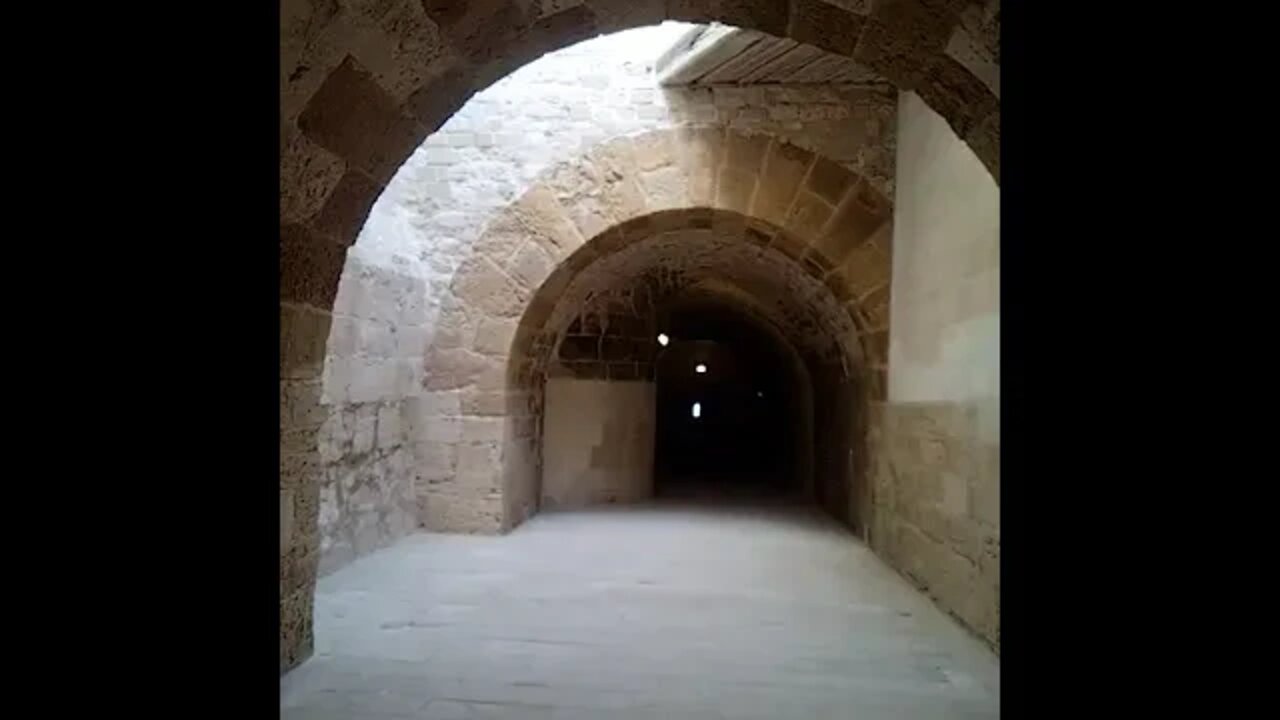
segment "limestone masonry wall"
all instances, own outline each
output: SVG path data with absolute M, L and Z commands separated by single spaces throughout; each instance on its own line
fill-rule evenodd
M 669 25 L 638 29 L 584 42 L 544 56 L 476 94 L 404 163 L 379 197 L 348 256 L 337 291 L 323 375 L 324 402 L 330 411 L 320 434 L 320 570 L 325 573 L 362 554 L 387 545 L 416 527 L 495 532 L 507 518 L 519 515 L 530 499 L 501 498 L 503 482 L 477 476 L 470 485 L 493 502 L 443 502 L 463 487 L 461 465 L 499 464 L 494 447 L 506 436 L 499 367 L 493 383 L 474 391 L 456 389 L 448 378 L 449 364 L 425 357 L 429 347 L 464 347 L 481 355 L 504 356 L 516 330 L 516 317 L 503 317 L 503 308 L 469 308 L 452 296 L 460 273 L 495 255 L 494 242 L 509 242 L 513 259 L 512 279 L 544 276 L 550 259 L 522 246 L 525 230 L 506 235 L 491 231 L 501 212 L 555 166 L 613 138 L 659 129 L 696 126 L 713 137 L 728 130 L 778 137 L 807 155 L 794 168 L 779 159 L 775 173 L 801 172 L 787 182 L 798 183 L 815 152 L 864 178 L 882 196 L 892 194 L 895 106 L 891 89 L 878 83 L 862 87 L 663 89 L 656 86 L 648 59 L 684 29 Z M 821 186 L 830 173 L 814 172 L 808 212 L 830 216 L 845 187 Z M 661 168 L 652 174 L 654 192 L 683 177 L 666 178 Z M 522 449 L 536 466 L 537 444 Z
M 874 548 L 935 598 L 937 602 L 999 649 L 1000 574 L 999 235 L 999 190 L 990 174 L 940 117 L 915 96 L 904 92 L 900 102 L 892 297 L 892 324 L 888 397 L 874 445 L 879 449 L 874 488 L 876 512 L 872 538 Z
M 701 126 L 716 149 L 728 128 L 784 139 L 774 177 L 808 168 L 808 160 L 786 163 L 788 154 L 816 153 L 866 179 L 863 185 L 891 198 L 895 105 L 887 87 L 660 90 L 652 85 L 641 50 L 660 47 L 665 30 L 649 28 L 565 48 L 570 55 L 530 63 L 543 53 L 592 36 L 672 20 L 728 23 L 848 56 L 899 88 L 916 89 L 999 179 L 999 2 L 915 0 L 469 0 L 463 3 L 410 0 L 285 0 L 280 4 L 281 538 L 281 668 L 290 667 L 311 653 L 311 598 L 317 572 L 392 540 L 406 528 L 406 486 L 413 483 L 416 522 L 493 529 L 496 516 L 517 517 L 531 499 L 501 494 L 505 510 L 473 505 L 431 506 L 421 489 L 454 469 L 461 458 L 427 451 L 424 441 L 476 436 L 471 461 L 492 450 L 494 398 L 487 388 L 477 397 L 424 393 L 424 354 L 446 308 L 456 268 L 464 267 L 493 209 L 527 193 L 529 183 L 547 167 L 603 140 L 654 128 Z M 721 205 L 744 213 L 757 175 L 728 167 L 708 184 Z M 481 322 L 464 346 L 491 353 L 515 331 L 514 323 Z M 816 228 L 831 213 L 836 200 L 801 191 L 797 221 Z M 884 243 L 862 243 L 857 268 L 886 259 Z M 654 167 L 651 175 L 660 198 L 680 175 L 669 167 Z M 762 180 L 763 214 L 786 210 L 789 201 L 768 196 Z M 520 256 L 520 268 L 537 275 L 539 257 Z M 437 422 L 441 414 L 464 412 L 468 422 Z M 878 312 L 872 329 L 886 331 L 888 321 Z M 776 186 L 794 188 L 801 178 L 787 176 Z M 536 454 L 532 448 L 508 444 L 506 451 Z M 466 355 L 445 374 L 475 359 Z M 887 307 L 887 295 L 866 301 Z M 718 169 L 714 151 L 703 161 Z
M 636 502 L 653 496 L 654 424 L 656 422 L 654 382 L 634 380 L 594 380 L 563 377 L 549 379 L 545 385 L 546 404 L 543 440 L 545 467 L 541 491 L 540 507 L 551 510 L 581 507 L 597 504 Z

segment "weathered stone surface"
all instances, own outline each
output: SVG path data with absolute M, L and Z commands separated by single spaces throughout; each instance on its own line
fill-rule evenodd
M 473 385 L 480 375 L 489 365 L 482 355 L 466 349 L 432 349 L 424 360 L 426 369 L 425 388 L 432 391 L 458 389 Z
M 557 201 L 553 190 L 540 182 L 534 184 L 511 208 L 533 240 L 541 244 L 551 257 L 559 262 L 583 244 L 584 237 Z
M 549 275 L 554 267 L 554 262 L 540 243 L 530 241 L 515 254 L 508 267 L 508 271 L 512 277 L 525 287 L 535 291 Z
M 463 394 L 455 390 L 456 417 L 422 418 L 419 410 L 405 410 L 409 418 L 396 433 L 419 444 L 436 443 L 429 474 L 441 481 L 426 490 L 421 472 L 409 471 L 414 521 L 432 529 L 501 527 L 502 498 L 485 500 L 458 490 L 453 443 L 492 434 L 499 418 L 521 418 L 527 436 L 537 432 L 533 417 L 512 415 L 517 406 L 530 413 L 524 400 L 513 403 L 504 391 L 507 367 L 495 362 L 501 342 L 481 333 L 488 312 L 472 314 L 461 307 L 447 307 L 445 287 L 469 296 L 468 283 L 480 279 L 471 261 L 479 248 L 516 287 L 532 289 L 537 272 L 523 273 L 524 235 L 558 262 L 583 243 L 583 234 L 569 219 L 549 189 L 547 167 L 611 137 L 695 122 L 743 122 L 766 135 L 789 139 L 802 152 L 828 154 L 843 117 L 853 117 L 844 100 L 821 99 L 823 93 L 726 96 L 722 106 L 682 93 L 644 93 L 610 76 L 603 91 L 625 88 L 626 103 L 560 91 L 576 83 L 587 89 L 596 79 L 557 80 L 533 93 L 514 79 L 490 88 L 440 126 L 440 133 L 417 150 L 378 207 L 388 209 L 382 223 L 373 219 L 358 242 L 374 264 L 416 275 L 425 307 L 411 324 L 423 328 L 436 347 L 414 365 L 424 378 L 412 387 L 467 388 L 465 403 L 469 421 L 463 420 Z M 725 163 L 740 164 L 726 147 L 724 126 L 689 130 L 700 141 L 692 148 L 680 144 L 680 133 L 663 129 L 629 141 L 590 158 L 600 174 L 592 183 L 619 182 L 608 174 L 615 171 L 638 192 L 620 199 L 601 192 L 596 199 L 611 224 L 658 206 L 672 208 L 691 205 L 700 180 L 704 204 L 714 198 L 715 178 Z M 350 538 L 330 546 L 327 558 L 372 547 L 392 532 L 393 520 L 364 515 L 348 524 Z M 601 361 L 603 377 L 647 376 L 653 366 L 629 360 Z M 356 505 L 384 508 L 396 503 L 398 483 L 374 484 L 382 488 L 374 501 L 363 494 Z M 747 222 L 707 213 L 704 228 L 747 233 Z M 425 126 L 445 112 L 412 103 L 398 111 Z M 556 271 L 543 282 L 553 300 L 565 291 L 574 276 Z M 379 292 L 375 305 L 395 316 L 407 296 Z M 360 457 L 379 457 L 384 444 L 381 414 L 368 451 Z M 498 462 L 501 479 L 520 456 L 503 446 Z M 856 154 L 843 150 L 828 156 L 849 168 L 859 162 Z M 775 265 L 766 265 L 748 284 L 765 287 Z M 806 135 L 817 121 L 834 128 L 816 141 Z M 801 312 L 794 319 L 798 327 L 821 328 Z M 333 480 L 360 488 L 359 472 Z M 528 363 L 512 361 L 511 377 L 524 373 Z M 782 302 L 787 293 L 778 289 L 762 303 Z M 788 106 L 774 118 L 769 110 L 770 103 Z M 380 407 L 390 407 L 394 395 L 379 395 Z M 573 267 L 586 267 L 591 257 L 585 252 Z M 470 92 L 461 74 L 455 92 Z M 346 347 L 361 347 L 362 329 Z M 612 343 L 608 353 L 620 357 L 622 344 Z M 376 81 L 383 82 L 382 68 L 369 68 Z M 354 428 L 343 453 L 354 452 Z M 348 365 L 347 377 L 356 378 L 360 366 Z M 487 223 L 504 206 L 504 221 Z M 502 228 L 477 243 L 485 228 Z M 805 280 L 812 280 L 802 269 L 787 271 Z M 500 291 L 488 295 L 504 305 L 506 296 Z M 425 103 L 433 94 L 425 91 L 414 99 Z M 386 463 L 384 477 L 400 477 Z M 504 322 L 520 314 L 491 316 Z M 432 516 L 446 525 L 431 526 Z
M 329 241 L 300 225 L 291 224 L 280 227 L 280 278 L 281 300 L 303 303 L 326 309 L 332 307 L 346 254 L 344 248 Z
M 891 215 L 891 208 L 886 200 L 864 182 L 859 182 L 855 188 L 836 209 L 834 215 L 815 245 L 832 263 L 842 264 L 849 252 L 865 243 L 869 238 L 889 222 Z
M 281 598 L 280 613 L 280 670 L 282 674 L 302 662 L 312 654 L 314 645 L 313 616 L 313 588 L 308 586 Z
M 312 141 L 343 158 L 347 164 L 361 169 L 380 182 L 387 182 L 406 156 L 419 144 L 426 134 L 414 121 L 401 113 L 395 101 L 353 57 L 348 56 L 325 80 L 298 118 L 298 126 Z
M 974 37 L 963 24 L 955 28 L 945 50 L 946 54 L 957 61 L 962 67 L 985 85 L 998 100 L 1000 96 L 1000 68 L 998 62 L 998 36 L 995 54 L 979 39 Z
M 817 237 L 820 231 L 825 225 L 833 211 L 832 206 L 817 195 L 806 190 L 801 190 L 793 202 L 787 217 L 785 228 L 796 236 L 805 239 Z
M 805 181 L 806 188 L 833 206 L 839 203 L 847 190 L 857 181 L 858 177 L 839 165 L 825 158 L 817 157 L 814 162 Z
M 611 33 L 619 30 L 659 24 L 667 18 L 665 4 L 666 0 L 633 0 L 621 3 L 614 0 L 588 0 L 585 4 L 592 9 L 596 18 L 597 30 L 602 33 Z
M 923 82 L 932 58 L 943 52 L 952 30 L 958 22 L 958 9 L 964 3 L 951 0 L 884 0 L 875 4 L 866 22 L 853 55 L 854 59 L 890 79 L 901 89 L 915 89 Z
M 890 290 L 888 286 L 882 286 L 871 291 L 857 301 L 870 329 L 879 329 L 887 327 L 889 322 L 890 300 Z
M 780 226 L 785 223 L 787 213 L 799 187 L 813 161 L 813 153 L 785 142 L 776 142 L 771 145 L 765 162 L 760 185 L 751 210 L 754 215 Z
M 436 72 L 447 51 L 437 27 L 425 14 L 420 0 L 393 0 L 380 3 L 379 16 L 365 36 L 366 40 L 357 43 L 352 50 L 362 63 L 371 70 L 378 82 L 397 102 L 402 102 Z
M 966 137 L 976 124 L 998 109 L 999 101 L 992 91 L 961 64 L 948 55 L 940 53 L 930 59 L 924 79 L 916 91 L 934 111 L 942 115 L 960 137 Z
M 857 42 L 864 21 L 864 17 L 820 0 L 791 0 L 791 17 L 787 35 L 798 42 L 810 44 L 819 48 L 842 55 L 851 55 Z
M 710 205 L 714 199 L 718 170 L 723 157 L 725 133 L 720 129 L 680 128 L 676 131 L 677 143 L 680 148 L 680 164 L 688 180 L 689 201 L 695 205 Z
M 747 212 L 749 208 L 756 189 L 757 179 L 755 174 L 737 170 L 727 167 L 721 171 L 717 188 L 716 206 L 725 209 L 741 213 Z
M 484 318 L 479 323 L 473 349 L 482 354 L 506 357 L 511 345 L 518 322 L 514 319 L 496 319 Z
M 406 109 L 413 116 L 431 133 L 446 122 L 467 100 L 474 90 L 473 74 L 456 63 L 443 68 L 410 95 L 406 103 Z
M 759 172 L 770 145 L 771 137 L 763 135 L 751 135 L 732 131 L 725 136 L 725 163 L 727 168 L 750 174 L 755 174 Z
M 288 0 L 280 4 L 280 106 L 282 122 L 291 124 L 330 71 L 340 63 L 344 55 L 344 43 L 349 41 L 346 27 L 337 22 L 338 6 L 336 0 L 321 0 L 315 3 L 304 0 Z
M 330 331 L 332 316 L 329 312 L 309 305 L 300 305 L 293 303 L 281 303 L 280 310 L 281 341 L 280 346 L 281 376 L 287 378 L 314 378 L 319 376 L 325 355 L 326 341 Z
M 687 177 L 678 166 L 670 165 L 653 170 L 640 172 L 640 181 L 645 193 L 648 208 L 652 210 L 677 209 L 689 206 L 689 182 Z
M 966 137 L 966 141 L 994 178 L 997 184 L 1000 182 L 1000 115 L 998 109 L 984 119 L 978 121 Z
M 349 246 L 353 244 L 368 215 L 369 210 L 383 188 L 363 172 L 358 170 L 347 170 L 329 195 L 314 223 L 315 229 L 344 246 Z
M 463 263 L 455 278 L 453 292 L 462 304 L 494 317 L 514 318 L 519 316 L 530 293 L 512 280 L 487 258 L 472 258 Z
M 838 272 L 850 285 L 854 293 L 860 297 L 866 295 L 871 289 L 890 282 L 892 269 L 890 254 L 883 249 L 892 231 L 891 222 L 886 222 L 865 242 L 855 245 L 851 251 L 846 254 Z
M 779 36 L 785 35 L 788 21 L 787 3 L 776 0 L 667 0 L 667 17 L 673 20 L 701 23 L 713 21 Z
M 345 165 L 339 157 L 314 143 L 290 126 L 283 133 L 280 167 L 280 214 L 282 223 L 294 223 L 307 220 L 319 212 L 326 199 L 344 175 Z

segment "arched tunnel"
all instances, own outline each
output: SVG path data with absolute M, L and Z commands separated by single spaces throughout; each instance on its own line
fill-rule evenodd
M 287 2 L 282 16 L 280 606 L 282 717 L 999 717 L 999 174 L 998 1 L 974 3 L 744 2 Z
M 812 490 L 812 390 L 797 354 L 777 330 L 745 309 L 717 297 L 690 295 L 676 298 L 660 310 L 659 333 L 667 338 L 655 363 L 656 419 L 654 461 L 655 497 L 666 498 L 723 494 L 731 497 L 807 499 Z

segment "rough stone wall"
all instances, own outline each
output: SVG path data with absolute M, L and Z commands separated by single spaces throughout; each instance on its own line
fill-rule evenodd
M 644 59 L 680 28 L 647 28 L 587 42 L 547 55 L 474 96 L 412 155 L 378 199 L 346 263 L 338 290 L 324 388 L 336 420 L 327 425 L 322 572 L 392 541 L 409 528 L 403 521 L 405 468 L 414 491 L 417 526 L 489 533 L 519 522 L 537 503 L 521 494 L 531 471 L 514 469 L 514 457 L 538 462 L 537 422 L 541 397 L 507 398 L 500 363 L 515 335 L 522 305 L 508 284 L 536 287 L 559 258 L 538 248 L 527 210 L 512 212 L 513 199 L 550 179 L 554 188 L 585 184 L 577 166 L 563 162 L 617 134 L 648 130 L 658 147 L 636 146 L 650 196 L 660 203 L 681 199 L 686 179 L 663 162 L 670 140 L 651 129 L 699 126 L 711 154 L 700 160 L 727 166 L 709 189 L 723 185 L 724 202 L 749 204 L 751 195 L 735 200 L 734 191 L 749 191 L 762 171 L 777 175 L 781 188 L 799 186 L 801 219 L 816 226 L 832 215 L 851 178 L 860 178 L 880 196 L 892 190 L 894 100 L 884 87 L 659 89 Z M 403 440 L 365 452 L 355 433 L 362 421 L 393 416 L 398 408 Z M 760 202 L 770 204 L 766 214 L 786 223 L 791 196 L 761 182 Z M 767 134 L 739 148 L 725 127 Z M 496 285 L 476 277 L 491 261 L 503 266 Z M 501 479 L 463 469 L 486 463 L 503 471 Z M 458 491 L 469 483 L 486 500 L 465 503 Z M 468 385 L 457 380 L 480 365 L 483 381 Z M 823 273 L 835 269 L 815 251 L 813 262 Z M 486 296 L 482 302 L 462 302 L 458 293 Z M 507 427 L 497 420 L 521 415 Z M 796 143 L 770 142 L 770 134 Z M 570 207 L 590 208 L 590 199 Z M 631 369 L 617 363 L 615 374 Z
M 940 117 L 910 93 L 901 96 L 892 296 L 893 329 L 891 338 L 888 400 L 879 419 L 873 546 L 942 605 L 999 649 L 1000 529 L 999 502 L 999 190 L 990 174 Z
M 653 496 L 654 423 L 656 419 L 654 382 L 633 380 L 599 380 L 557 377 L 548 379 L 545 386 L 545 427 L 543 433 L 544 470 L 541 485 L 540 508 L 545 509 L 564 509 L 600 504 L 636 502 Z
M 429 317 L 422 324 L 431 325 L 456 270 L 472 253 L 474 241 L 495 212 L 511 202 L 553 164 L 581 155 L 610 138 L 687 125 L 728 127 L 744 133 L 775 136 L 867 176 L 884 196 L 892 196 L 894 95 L 883 86 L 710 88 L 657 88 L 651 66 L 657 49 L 683 31 L 677 24 L 633 30 L 580 43 L 546 55 L 476 94 L 407 159 L 375 204 L 351 254 L 370 266 L 387 267 L 424 279 Z
M 312 646 L 311 617 L 320 541 L 317 519 L 322 472 L 317 440 L 327 412 L 321 401 L 321 373 L 325 344 L 330 328 L 329 313 L 300 304 L 283 303 L 281 307 L 280 364 L 280 588 L 280 666 L 282 672 L 310 655 Z
M 468 346 L 475 339 L 489 353 L 503 352 L 514 331 L 514 319 L 475 326 L 474 309 L 450 303 L 449 287 L 457 271 L 476 255 L 478 236 L 499 211 L 553 165 L 615 135 L 698 122 L 777 134 L 855 170 L 865 170 L 883 192 L 892 191 L 893 101 L 884 87 L 663 90 L 657 87 L 646 58 L 682 28 L 668 25 L 641 29 L 581 43 L 544 56 L 475 95 L 406 161 L 374 204 L 344 267 L 333 306 L 333 329 L 324 370 L 324 397 L 332 415 L 322 435 L 321 572 L 327 572 L 362 554 L 387 545 L 416 526 L 498 528 L 501 512 L 492 507 L 459 515 L 440 506 L 431 511 L 426 495 L 442 493 L 446 476 L 458 468 L 457 450 L 441 450 L 439 443 L 462 432 L 437 423 L 440 397 L 421 398 L 438 390 L 425 376 L 425 352 L 443 319 L 447 328 L 466 326 Z M 468 423 L 472 439 L 486 422 L 482 413 Z M 469 398 L 472 409 L 492 405 L 495 397 Z M 473 461 L 494 451 L 475 448 L 465 454 Z M 529 256 L 529 273 L 546 260 Z M 307 138 L 292 138 L 298 153 Z
M 591 298 L 566 329 L 555 354 L 557 362 L 549 369 L 549 377 L 569 377 L 586 380 L 652 380 L 654 375 L 653 363 L 657 348 L 656 335 L 656 311 L 649 283 L 640 282 L 634 287 L 625 287 L 620 290 Z
M 998 65 L 998 0 L 971 7 L 962 1 L 905 0 L 870 5 L 852 0 L 767 2 L 734 0 L 590 0 L 586 2 L 542 0 L 477 0 L 465 3 L 344 0 L 286 0 L 281 5 L 280 39 L 281 133 L 280 242 L 282 315 L 293 314 L 292 304 L 327 312 L 333 305 L 346 256 L 375 198 L 406 157 L 475 91 L 544 52 L 596 34 L 673 19 L 698 22 L 718 21 L 780 35 L 850 56 L 903 88 L 917 88 L 999 177 L 999 99 L 989 79 L 980 82 L 970 70 L 975 61 Z M 310 612 L 299 614 L 281 590 L 282 668 L 309 654 Z M 326 372 L 326 382 L 353 383 L 361 368 L 350 366 Z M 431 417 L 428 400 L 408 399 L 411 418 Z M 283 378 L 282 395 L 291 394 L 295 378 Z M 294 480 L 301 487 L 317 480 L 309 469 L 308 479 Z M 300 617 L 297 632 L 287 639 L 294 616 Z M 384 269 L 400 266 L 394 261 L 370 263 Z M 300 587 L 314 586 L 314 578 L 297 581 Z M 295 331 L 284 325 L 281 342 Z M 709 114 L 698 103 L 693 114 Z M 293 538 L 290 547 L 306 546 Z
M 362 555 L 388 545 L 417 528 L 419 511 L 415 485 L 416 464 L 412 442 L 416 408 L 406 400 L 419 393 L 422 384 L 424 335 L 420 323 L 425 311 L 424 284 L 420 278 L 369 266 L 350 256 L 338 289 L 326 351 L 323 399 L 328 414 L 318 436 L 321 464 L 319 506 L 320 551 L 319 570 L 323 575 Z

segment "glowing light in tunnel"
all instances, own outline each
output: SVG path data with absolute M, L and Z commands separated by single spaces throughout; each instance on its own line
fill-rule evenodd
M 657 337 L 658 343 L 662 346 L 667 346 L 669 342 L 669 337 L 664 333 L 660 333 Z
M 695 372 L 700 374 L 704 374 L 707 372 L 707 368 L 705 364 L 698 363 L 695 368 Z
M 700 402 L 696 402 L 692 404 L 691 414 L 693 418 L 700 418 L 701 414 L 701 406 Z

